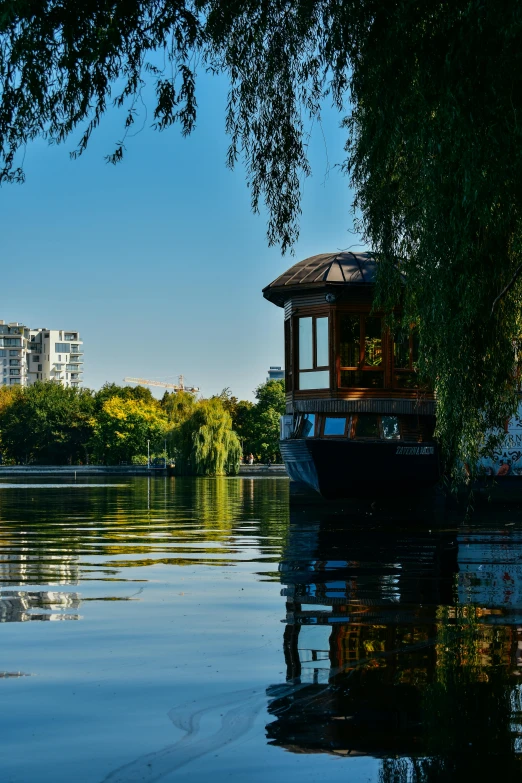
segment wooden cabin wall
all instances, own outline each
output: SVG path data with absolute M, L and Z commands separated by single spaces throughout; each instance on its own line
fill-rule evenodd
M 340 376 L 340 341 L 338 313 L 349 312 L 365 314 L 371 311 L 373 294 L 371 286 L 354 287 L 343 290 L 332 288 L 337 298 L 333 304 L 325 301 L 326 289 L 291 295 L 284 303 L 285 331 L 286 390 L 287 412 L 301 411 L 362 412 L 386 412 L 379 403 L 385 402 L 386 409 L 390 412 L 392 407 L 397 413 L 432 415 L 435 409 L 434 394 L 426 390 L 404 389 L 393 388 L 392 336 L 386 330 L 383 335 L 384 389 L 339 388 L 338 383 Z M 298 354 L 298 331 L 295 327 L 297 317 L 329 315 L 330 331 L 330 388 L 304 391 L 298 389 L 298 369 L 294 367 Z M 374 315 L 383 317 L 383 313 L 377 311 Z

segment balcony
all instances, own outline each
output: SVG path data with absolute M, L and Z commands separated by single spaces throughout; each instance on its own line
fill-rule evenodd
M 65 369 L 68 371 L 75 373 L 76 372 L 82 372 L 82 370 L 79 364 L 67 364 Z

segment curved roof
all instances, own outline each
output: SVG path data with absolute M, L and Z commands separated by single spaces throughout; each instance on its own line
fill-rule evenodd
M 290 291 L 322 288 L 327 285 L 370 285 L 375 283 L 376 271 L 376 260 L 372 253 L 337 252 L 315 255 L 295 264 L 262 290 L 264 297 L 276 304 L 282 306 Z

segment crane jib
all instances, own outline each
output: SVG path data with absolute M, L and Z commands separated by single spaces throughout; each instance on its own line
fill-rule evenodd
M 179 375 L 179 384 L 174 384 L 156 380 L 147 379 L 131 377 L 124 377 L 124 382 L 142 385 L 160 387 L 177 391 L 186 391 L 195 393 L 199 391 L 199 387 L 185 385 L 183 375 Z

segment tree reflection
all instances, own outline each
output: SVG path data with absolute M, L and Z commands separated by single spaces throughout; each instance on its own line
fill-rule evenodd
M 481 573 L 491 574 L 503 543 L 496 531 L 467 533 L 464 545 L 458 531 L 434 533 L 421 527 L 393 531 L 389 526 L 368 530 L 368 520 L 342 517 L 309 522 L 301 510 L 292 517 L 288 542 L 280 568 L 287 608 L 284 647 L 288 681 L 295 687 L 282 698 L 269 688 L 269 710 L 274 719 L 266 728 L 269 742 L 295 752 L 325 752 L 343 756 L 366 754 L 381 757 L 380 783 L 421 783 L 432 781 L 488 780 L 501 773 L 503 780 L 519 780 L 522 770 L 519 739 L 522 725 L 519 681 L 522 632 L 512 614 L 512 590 L 502 596 Z M 512 583 L 520 579 L 517 566 L 504 565 L 503 579 Z M 462 602 L 464 582 L 470 603 Z M 516 565 L 519 553 L 514 552 L 509 560 Z

